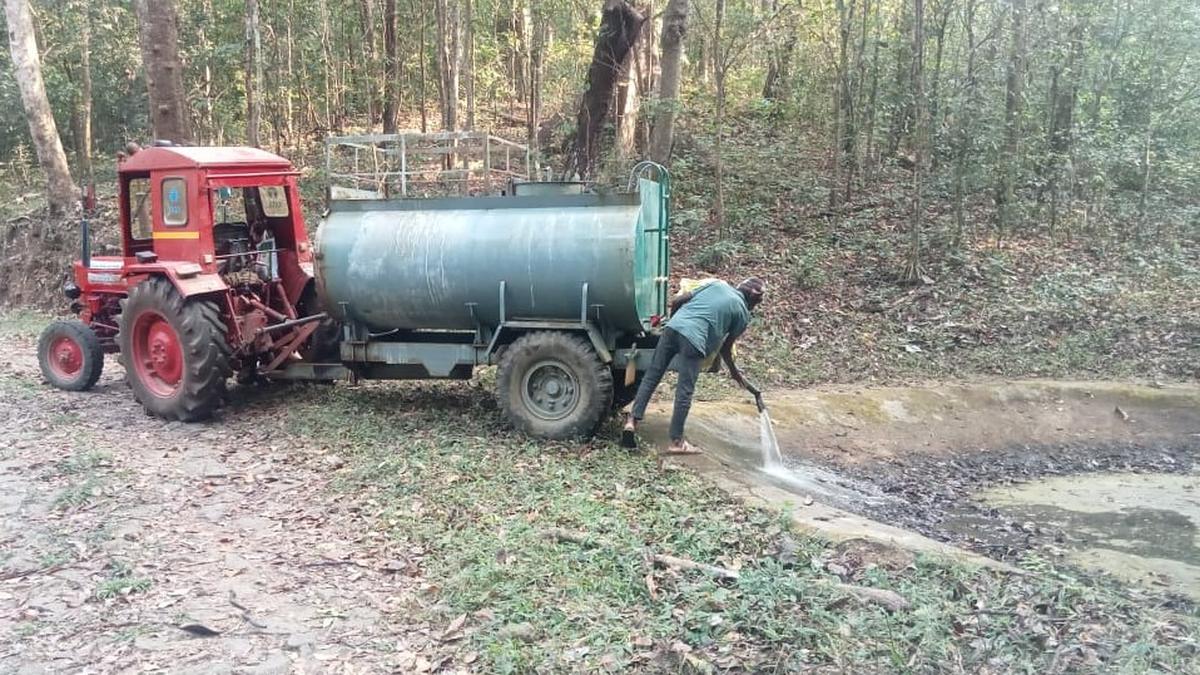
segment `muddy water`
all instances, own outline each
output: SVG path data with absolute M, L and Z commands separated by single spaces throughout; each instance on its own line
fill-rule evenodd
M 1081 566 L 1107 572 L 1124 579 L 1148 584 L 1200 599 L 1200 473 L 1182 474 L 1143 474 L 1109 473 L 1049 478 L 1015 486 L 986 490 L 978 495 L 979 499 L 1001 510 L 1006 516 L 1034 527 L 1048 527 L 1060 530 L 1070 559 Z

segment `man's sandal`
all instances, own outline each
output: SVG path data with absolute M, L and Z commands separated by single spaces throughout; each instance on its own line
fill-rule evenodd
M 678 448 L 673 448 L 669 446 L 661 452 L 667 455 L 695 455 L 702 454 L 702 450 L 684 440 Z
M 628 449 L 637 449 L 638 445 L 636 435 L 636 427 L 628 423 L 622 428 L 621 439 L 621 445 Z

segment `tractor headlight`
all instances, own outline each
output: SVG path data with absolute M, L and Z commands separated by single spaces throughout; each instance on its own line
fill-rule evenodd
M 69 299 L 74 300 L 80 297 L 81 293 L 81 289 L 72 281 L 68 281 L 64 283 L 62 290 L 64 295 Z

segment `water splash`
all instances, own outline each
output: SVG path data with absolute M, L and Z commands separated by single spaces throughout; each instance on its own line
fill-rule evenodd
M 814 496 L 832 504 L 847 508 L 854 504 L 877 503 L 883 499 L 877 488 L 852 480 L 828 469 L 807 463 L 799 462 L 785 463 L 772 421 L 767 410 L 764 406 L 759 414 L 761 461 L 759 471 L 771 477 L 777 484 L 791 492 L 810 498 Z
M 775 473 L 784 468 L 782 456 L 771 418 L 764 405 L 759 415 L 760 429 L 760 442 L 762 449 L 762 469 L 769 473 Z

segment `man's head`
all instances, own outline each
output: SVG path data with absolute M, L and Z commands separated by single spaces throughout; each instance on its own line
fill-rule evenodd
M 737 284 L 737 290 L 742 293 L 748 307 L 752 310 L 762 301 L 766 291 L 766 283 L 762 278 L 752 276 Z

